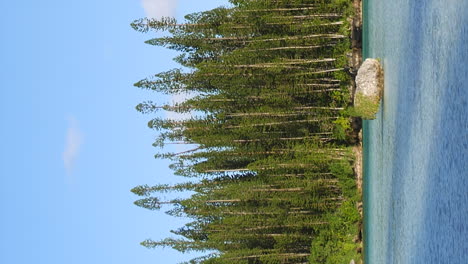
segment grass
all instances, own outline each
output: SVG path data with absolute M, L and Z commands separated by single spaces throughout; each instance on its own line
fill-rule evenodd
M 356 94 L 355 102 L 355 106 L 347 109 L 347 113 L 351 116 L 360 117 L 367 120 L 372 120 L 376 118 L 376 115 L 379 109 L 379 101 L 376 102 L 376 100 L 372 98 L 369 98 L 361 94 Z

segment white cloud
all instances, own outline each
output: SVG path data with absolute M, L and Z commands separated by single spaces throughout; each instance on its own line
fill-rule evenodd
M 167 17 L 173 17 L 175 14 L 176 9 L 178 0 L 142 0 L 142 5 L 144 9 L 147 16 L 148 17 L 156 18 Z
M 75 118 L 71 117 L 68 120 L 68 128 L 66 133 L 66 137 L 65 148 L 63 153 L 63 157 L 64 167 L 68 176 L 72 175 L 75 163 L 79 153 L 80 148 L 83 142 L 83 136 L 80 130 L 79 131 L 78 123 Z

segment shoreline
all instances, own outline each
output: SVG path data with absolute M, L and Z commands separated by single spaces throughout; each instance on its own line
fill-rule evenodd
M 358 225 L 358 234 L 355 240 L 357 246 L 357 250 L 361 256 L 360 260 L 356 260 L 356 263 L 364 263 L 363 247 L 364 249 L 363 240 L 363 165 L 362 118 L 352 118 L 351 122 L 355 139 L 356 137 L 356 142 L 352 149 L 355 159 L 353 166 L 355 177 L 357 190 L 360 198 L 360 201 L 356 204 L 360 217 Z M 354 15 L 351 19 L 351 35 L 352 51 L 349 57 L 350 68 L 354 78 L 352 80 L 351 94 L 354 104 L 354 97 L 356 89 L 355 76 L 362 62 L 362 0 L 353 0 Z
M 364 257 L 363 253 L 364 249 L 363 240 L 363 227 L 364 223 L 363 212 L 363 191 L 362 187 L 363 181 L 363 160 L 362 137 L 362 130 L 360 130 L 359 135 L 359 143 L 351 148 L 352 149 L 355 159 L 353 166 L 354 173 L 355 175 L 356 185 L 360 200 L 356 205 L 357 209 L 359 213 L 360 217 L 358 224 L 358 233 L 355 239 L 355 243 L 357 244 L 357 250 L 360 254 L 361 258 L 358 263 L 364 263 Z
M 352 51 L 348 56 L 350 67 L 350 71 L 353 76 L 350 90 L 352 98 L 354 98 L 356 87 L 355 79 L 357 71 L 362 63 L 362 0 L 353 0 L 353 6 L 355 13 L 354 17 L 350 18 L 351 30 Z M 362 178 L 363 174 L 362 167 L 362 118 L 353 117 L 351 119 L 351 123 L 353 131 L 353 137 L 355 140 L 355 145 L 351 148 L 355 156 L 354 169 L 356 180 L 356 184 L 359 194 L 362 199 Z M 362 218 L 362 207 L 360 213 Z

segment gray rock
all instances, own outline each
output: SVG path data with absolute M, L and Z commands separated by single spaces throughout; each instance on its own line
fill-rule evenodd
M 381 66 L 379 61 L 375 59 L 371 59 L 367 58 L 363 63 L 359 69 L 356 78 L 356 93 L 355 98 L 357 98 L 358 94 L 362 95 L 367 98 L 372 100 L 374 102 L 378 103 L 381 97 L 383 89 L 383 70 Z M 355 105 L 357 106 L 356 103 L 360 103 L 355 101 Z
M 354 98 L 354 107 L 356 114 L 364 119 L 375 119 L 375 115 L 378 111 L 379 107 L 379 103 L 382 96 L 383 86 L 383 70 L 381 66 L 379 61 L 375 59 L 366 59 L 361 66 L 358 71 L 356 78 L 356 90 Z

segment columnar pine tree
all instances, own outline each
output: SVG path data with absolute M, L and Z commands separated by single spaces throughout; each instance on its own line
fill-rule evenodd
M 343 111 L 350 102 L 348 87 L 350 79 L 345 70 L 349 45 L 347 14 L 348 6 L 345 1 L 331 0 L 230 0 L 231 6 L 190 14 L 181 22 L 171 18 L 152 19 L 146 18 L 136 20 L 130 25 L 139 32 L 167 32 L 166 36 L 149 39 L 146 43 L 171 49 L 182 53 L 174 59 L 183 67 L 159 73 L 134 83 L 136 87 L 167 95 L 188 94 L 190 98 L 178 103 L 144 101 L 136 106 L 137 111 L 147 115 L 160 111 L 189 114 L 189 118 L 177 119 L 154 117 L 147 124 L 159 133 L 153 145 L 162 148 L 170 144 L 187 145 L 187 149 L 177 152 L 160 152 L 154 157 L 169 159 L 175 175 L 193 178 L 188 182 L 171 185 L 158 184 L 137 186 L 130 191 L 141 197 L 134 204 L 147 209 L 160 210 L 163 206 L 170 207 L 168 214 L 177 217 L 183 216 L 192 219 L 186 225 L 172 232 L 178 238 L 167 238 L 160 241 L 144 240 L 141 245 L 148 247 L 170 247 L 182 252 L 192 251 L 215 252 L 194 259 L 187 263 L 306 263 L 310 255 L 310 246 L 321 232 L 334 226 L 330 216 L 338 212 L 344 203 L 349 203 L 350 197 L 344 187 L 349 181 L 352 158 L 346 142 L 336 136 L 337 126 L 347 116 Z M 187 191 L 194 193 L 189 198 L 162 200 L 160 194 Z

